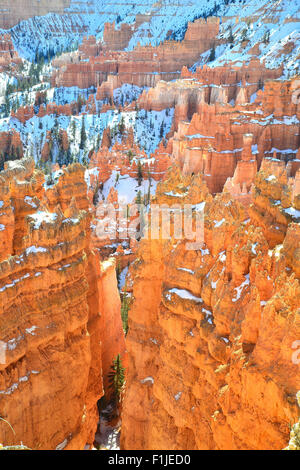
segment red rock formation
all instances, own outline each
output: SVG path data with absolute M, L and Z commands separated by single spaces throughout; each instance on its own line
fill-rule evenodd
M 97 57 L 91 56 L 88 62 L 66 63 L 65 67 L 56 70 L 52 77 L 52 86 L 77 86 L 81 88 L 96 87 L 107 80 L 110 75 L 117 75 L 116 87 L 120 87 L 124 83 L 130 83 L 140 86 L 154 86 L 160 79 L 171 80 L 179 76 L 178 70 L 185 65 L 190 66 L 196 61 L 201 53 L 210 48 L 217 42 L 216 37 L 219 31 L 219 18 L 212 17 L 205 20 L 199 19 L 192 23 L 189 23 L 184 40 L 180 42 L 174 41 L 166 41 L 157 47 L 138 45 L 133 51 L 123 52 L 119 50 L 126 47 L 133 31 L 130 25 L 122 24 L 120 30 L 115 30 L 115 24 L 105 24 L 104 38 L 107 44 L 106 48 Z
M 113 170 L 117 170 L 122 175 L 128 175 L 134 178 L 138 177 L 138 162 L 140 161 L 141 168 L 144 178 L 152 178 L 157 181 L 161 180 L 171 164 L 171 160 L 162 144 L 152 156 L 148 157 L 144 150 L 141 150 L 133 141 L 133 132 L 129 129 L 126 136 L 121 144 L 115 143 L 109 151 L 110 141 L 110 129 L 104 130 L 102 145 L 98 152 L 92 154 L 89 165 L 89 169 L 98 168 L 99 172 L 97 181 L 103 183 L 108 180 Z
M 16 50 L 15 52 L 14 46 L 12 42 L 11 37 L 8 33 L 4 35 L 0 35 L 0 72 L 4 72 L 5 71 L 11 66 L 13 66 L 18 65 L 22 63 L 22 59 L 21 59 L 18 54 Z
M 243 204 L 247 206 L 252 202 L 252 188 L 257 172 L 257 164 L 255 156 L 252 156 L 252 133 L 244 135 L 242 156 L 240 161 L 238 161 L 234 174 L 232 178 L 228 178 L 224 186 L 223 192 L 229 192 L 233 198 L 238 200 Z
M 282 74 L 281 68 L 275 69 L 268 69 L 257 59 L 253 58 L 248 64 L 238 68 L 233 64 L 227 66 L 211 68 L 205 64 L 202 68 L 197 68 L 196 74 L 191 72 L 184 66 L 181 75 L 182 79 L 175 82 L 169 83 L 162 81 L 158 83 L 156 87 L 144 92 L 139 99 L 139 106 L 146 109 L 153 109 L 158 111 L 170 107 L 176 107 L 175 114 L 175 129 L 177 129 L 180 120 L 190 120 L 194 112 L 197 112 L 198 108 L 201 103 L 206 103 L 210 104 L 235 102 L 238 105 L 249 103 L 251 99 L 263 84 L 265 80 L 279 78 Z M 282 87 L 281 94 L 288 103 L 291 95 L 289 89 L 293 83 L 287 84 Z M 274 105 L 274 98 L 273 89 L 270 93 L 270 84 L 265 96 L 273 95 L 269 99 Z
M 122 23 L 119 29 L 116 29 L 115 22 L 111 23 L 105 23 L 103 35 L 103 40 L 107 49 L 113 51 L 122 50 L 127 47 L 129 42 L 135 31 L 135 27 L 131 25 L 126 23 Z
M 246 219 L 246 212 L 240 204 L 225 193 L 212 197 L 201 177 L 181 176 L 178 171 L 169 174 L 165 182 L 158 187 L 155 203 L 171 205 L 187 203 L 204 207 L 204 244 L 201 249 L 190 249 L 190 239 L 150 239 L 142 241 L 138 253 L 138 262 L 131 267 L 134 301 L 129 314 L 129 332 L 127 339 L 129 362 L 122 425 L 122 449 L 282 449 L 289 442 L 289 426 L 299 420 L 299 411 L 296 396 L 300 386 L 299 366 L 293 359 L 293 344 L 299 338 L 300 328 L 298 309 L 300 296 L 299 271 L 299 223 L 290 223 L 282 245 L 269 244 L 264 228 L 256 218 Z M 259 174 L 257 182 L 263 178 L 270 164 L 267 160 Z M 265 182 L 265 191 L 272 189 L 270 180 Z M 255 199 L 253 205 L 260 212 Z
M 14 160 L 23 157 L 23 145 L 21 141 L 20 134 L 14 130 L 9 132 L 0 132 L 0 166 L 3 167 L 5 160 Z
M 12 111 L 11 114 L 12 117 L 19 120 L 22 124 L 24 124 L 34 116 L 34 108 L 35 107 L 27 105 L 29 106 L 22 106 L 17 109 L 16 112 Z
M 102 47 L 100 43 L 97 43 L 95 36 L 90 36 L 88 37 L 84 37 L 83 40 L 78 49 L 79 55 L 79 60 L 93 56 L 95 56 L 99 55 L 100 51 L 101 51 Z
M 103 353 L 103 367 L 108 371 L 108 362 L 119 353 L 124 354 L 125 346 L 119 315 L 119 299 L 116 287 L 114 263 L 100 264 L 98 255 L 93 252 L 90 239 L 90 222 L 91 218 L 84 179 L 84 169 L 78 164 L 64 169 L 57 185 L 45 192 L 43 184 L 44 178 L 41 172 L 34 169 L 34 162 L 26 159 L 16 162 L 9 162 L 0 176 L 2 207 L 0 233 L 2 249 L 0 263 L 0 337 L 6 346 L 4 363 L 0 363 L 0 415 L 10 423 L 16 433 L 2 420 L 0 427 L 0 441 L 8 445 L 22 442 L 32 449 L 82 449 L 86 443 L 92 444 L 98 421 L 97 401 L 103 395 L 102 358 Z M 111 321 L 115 326 L 113 342 L 110 331 L 102 330 Z
M 275 150 L 278 158 L 285 162 L 290 159 L 289 170 L 294 174 L 298 167 L 297 156 L 297 151 L 299 147 L 298 135 L 299 117 L 299 104 L 293 102 L 294 79 L 285 82 L 266 80 L 264 91 L 257 92 L 257 98 L 254 102 L 233 106 L 227 103 L 208 104 L 204 101 L 200 102 L 198 98 L 186 99 L 194 95 L 188 90 L 195 90 L 196 86 L 189 83 L 185 86 L 181 82 L 178 86 L 180 100 L 175 109 L 174 128 L 178 125 L 178 130 L 170 140 L 168 144 L 173 160 L 180 163 L 184 173 L 203 172 L 210 191 L 214 193 L 221 191 L 227 179 L 233 176 L 237 163 L 241 158 L 247 147 L 248 159 L 253 160 L 256 156 L 258 167 L 264 157 L 271 156 Z M 246 145 L 244 135 L 252 133 L 252 141 Z M 142 101 L 148 109 L 151 105 L 146 102 L 147 95 L 143 94 Z M 176 83 L 170 86 L 176 89 Z M 278 90 L 276 101 L 274 94 Z M 278 109 L 282 110 L 279 118 Z M 191 122 L 187 121 L 192 114 Z
M 68 135 L 66 131 L 62 129 L 60 129 L 59 134 L 59 140 L 61 144 L 62 149 L 65 151 L 67 151 L 69 148 L 69 140 Z

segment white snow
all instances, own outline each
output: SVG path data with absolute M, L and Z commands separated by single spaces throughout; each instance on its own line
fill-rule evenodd
M 214 223 L 215 221 L 214 227 L 218 228 L 223 225 L 224 222 L 226 222 L 226 220 L 224 217 L 222 220 L 218 221 L 215 220 Z
M 150 338 L 150 341 L 154 344 L 158 345 L 158 341 L 154 338 Z
M 56 450 L 62 450 L 66 447 L 68 443 L 68 439 L 65 439 L 64 441 L 56 446 Z
M 284 212 L 289 215 L 293 217 L 291 218 L 299 219 L 300 217 L 300 210 L 298 210 L 292 207 L 288 207 L 290 208 L 283 209 Z
M 149 383 L 154 384 L 154 380 L 153 377 L 149 376 L 145 378 L 140 381 L 142 384 L 148 383 L 151 382 Z
M 201 303 L 203 302 L 202 298 L 200 298 L 195 296 L 189 291 L 185 289 L 183 289 L 173 288 L 167 291 L 166 298 L 169 300 L 171 300 L 172 293 L 183 299 L 187 300 L 191 300 L 197 303 Z
M 31 326 L 33 327 L 27 328 L 25 330 L 26 333 L 31 335 L 34 336 L 35 334 L 35 330 L 39 327 L 35 326 Z
M 14 383 L 9 387 L 5 390 L 0 390 L 0 395 L 10 395 L 16 390 L 17 390 L 20 384 L 28 382 L 29 378 L 31 374 L 37 374 L 40 372 L 38 371 L 32 371 L 34 370 L 30 371 L 24 376 L 21 376 L 18 380 L 18 381 Z
M 21 278 L 15 279 L 9 284 L 7 284 L 4 286 L 0 288 L 0 292 L 4 292 L 6 289 L 14 287 L 17 284 L 23 280 L 30 277 L 30 274 L 28 273 L 24 275 Z
M 256 247 L 258 243 L 253 243 L 251 247 L 251 252 L 255 255 L 257 255 L 256 248 Z
M 275 175 L 271 175 L 265 179 L 269 182 L 275 180 L 276 180 L 276 176 Z
M 126 278 L 128 271 L 128 266 L 126 266 L 122 271 L 120 275 L 119 284 L 119 290 L 120 290 L 125 286 Z
M 104 183 L 101 193 L 106 200 L 111 188 L 114 187 L 118 192 L 118 199 L 120 204 L 128 204 L 133 202 L 137 195 L 140 190 L 142 198 L 148 194 L 149 186 L 150 184 L 150 191 L 151 195 L 155 194 L 157 183 L 154 179 L 150 181 L 146 179 L 144 179 L 139 187 L 137 179 L 133 178 L 128 175 L 120 175 L 117 180 L 117 175 L 120 173 L 114 169 L 109 179 Z
M 187 272 L 191 274 L 195 274 L 195 271 L 192 270 L 187 268 L 179 268 L 181 267 L 177 268 L 177 270 Z
M 33 201 L 32 197 L 28 196 L 25 196 L 24 200 L 25 202 L 26 203 L 32 207 L 35 208 L 37 208 L 37 206 Z
M 240 299 L 242 292 L 245 287 L 250 284 L 250 278 L 248 273 L 245 277 L 246 277 L 245 281 L 239 286 L 234 289 L 236 292 L 235 298 L 232 299 L 232 302 L 235 302 Z
M 32 246 L 28 248 L 25 251 L 26 255 L 28 255 L 32 253 L 36 253 L 47 252 L 47 249 L 43 247 L 40 247 Z
M 34 229 L 39 229 L 41 225 L 43 222 L 48 223 L 52 223 L 56 220 L 57 216 L 57 214 L 55 213 L 51 213 L 43 211 L 39 211 L 29 216 L 28 217 L 34 221 Z

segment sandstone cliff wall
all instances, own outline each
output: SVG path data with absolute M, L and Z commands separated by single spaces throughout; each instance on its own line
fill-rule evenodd
M 88 62 L 80 63 L 66 63 L 65 67 L 56 70 L 52 77 L 52 84 L 58 86 L 78 86 L 82 88 L 87 88 L 91 86 L 97 86 L 106 81 L 111 74 L 118 76 L 118 88 L 124 83 L 130 83 L 140 86 L 146 86 L 151 87 L 156 85 L 158 81 L 163 79 L 168 81 L 179 77 L 181 68 L 185 65 L 190 66 L 196 61 L 200 54 L 210 48 L 217 43 L 216 37 L 219 31 L 219 19 L 213 17 L 206 20 L 200 19 L 188 24 L 187 32 L 183 41 L 166 41 L 157 47 L 137 45 L 132 51 L 122 52 L 134 31 L 134 27 L 123 23 L 120 29 L 116 31 L 114 23 L 105 25 L 104 35 L 105 47 L 97 56 L 91 55 Z
M 300 387 L 299 365 L 295 358 L 294 342 L 300 338 L 299 300 L 300 296 L 299 272 L 300 214 L 293 202 L 286 211 L 282 191 L 284 183 L 280 171 L 280 163 L 269 160 L 264 163 L 255 186 L 258 195 L 269 194 L 260 204 L 255 198 L 250 218 L 243 207 L 228 194 L 219 194 L 212 198 L 201 176 L 181 176 L 179 170 L 171 172 L 165 182 L 158 186 L 155 202 L 168 205 L 188 203 L 199 209 L 204 206 L 204 245 L 199 249 L 188 250 L 189 240 L 176 240 L 175 234 L 170 240 L 144 240 L 141 244 L 136 261 L 131 269 L 134 302 L 129 314 L 129 333 L 127 339 L 129 361 L 126 396 L 123 411 L 122 448 L 129 449 L 281 449 L 288 444 L 290 426 L 299 420 L 299 410 L 296 395 Z M 265 224 L 277 207 L 282 219 L 281 240 L 275 244 L 266 236 L 264 226 L 254 214 L 258 210 Z M 269 198 L 270 184 L 282 195 L 279 202 Z M 264 190 L 258 182 L 264 179 Z

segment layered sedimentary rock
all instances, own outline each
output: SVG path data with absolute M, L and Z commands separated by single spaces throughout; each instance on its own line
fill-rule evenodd
M 219 31 L 219 18 L 210 17 L 206 20 L 198 19 L 193 23 L 189 23 L 185 37 L 183 41 L 166 41 L 157 47 L 137 45 L 131 52 L 121 52 L 126 45 L 131 26 L 121 24 L 121 31 L 115 31 L 115 25 L 106 24 L 104 35 L 107 45 L 97 56 L 91 56 L 88 61 L 76 63 L 66 63 L 65 68 L 55 70 L 52 77 L 52 84 L 56 86 L 78 86 L 83 89 L 92 86 L 98 86 L 107 80 L 110 75 L 117 75 L 117 88 L 124 83 L 130 83 L 139 86 L 154 86 L 160 79 L 169 80 L 179 77 L 181 68 L 185 65 L 190 66 L 196 61 L 200 54 L 217 43 L 216 37 Z M 116 49 L 120 43 L 120 49 Z
M 122 50 L 127 47 L 129 42 L 135 31 L 135 27 L 126 23 L 120 25 L 119 29 L 116 29 L 115 21 L 114 23 L 106 23 L 104 27 L 103 36 L 103 40 L 107 49 L 113 51 Z
M 241 105 L 254 101 L 257 91 L 262 88 L 265 80 L 276 79 L 282 75 L 282 68 L 268 69 L 256 58 L 252 58 L 249 63 L 239 67 L 232 63 L 230 67 L 226 66 L 211 68 L 207 65 L 197 68 L 195 73 L 190 72 L 187 67 L 183 67 L 180 80 L 174 82 L 168 83 L 164 81 L 159 82 L 156 87 L 144 92 L 139 99 L 139 105 L 146 109 L 161 110 L 172 106 L 176 107 L 175 127 L 177 130 L 178 120 L 190 120 L 194 112 L 197 112 L 198 106 L 202 103 L 214 104 L 217 103 L 233 103 Z M 278 85 L 282 95 L 289 96 L 289 93 L 285 93 L 281 86 Z M 274 102 L 274 98 L 269 97 L 270 103 Z
M 0 388 L 0 415 L 13 427 L 15 435 L 5 421 L 0 423 L 0 441 L 7 445 L 22 442 L 32 449 L 82 449 L 86 443 L 92 444 L 98 420 L 97 401 L 103 394 L 102 353 L 104 352 L 103 368 L 106 374 L 113 358 L 119 353 L 124 354 L 125 348 L 122 328 L 118 319 L 120 302 L 114 278 L 116 265 L 112 262 L 101 265 L 97 253 L 93 252 L 90 239 L 90 225 L 91 217 L 83 168 L 76 164 L 62 171 L 58 183 L 45 191 L 43 174 L 34 168 L 33 161 L 25 159 L 17 162 L 9 162 L 1 175 L 1 213 L 0 234 L 2 247 L 0 265 L 0 335 L 1 341 Z M 111 341 L 111 332 L 105 333 L 104 329 L 110 320 L 115 324 L 115 339 Z M 107 309 L 108 298 L 111 305 Z
M 156 239 L 152 236 L 141 242 L 136 261 L 131 269 L 134 302 L 129 313 L 129 333 L 127 339 L 129 361 L 126 396 L 123 410 L 122 447 L 128 449 L 281 449 L 288 445 L 290 427 L 300 419 L 296 396 L 300 386 L 299 364 L 296 358 L 295 346 L 300 334 L 299 302 L 300 296 L 299 271 L 299 214 L 294 203 L 282 216 L 287 221 L 280 244 L 275 244 L 266 237 L 264 226 L 254 215 L 256 208 L 263 213 L 262 205 L 254 201 L 250 219 L 242 205 L 227 193 L 219 194 L 212 198 L 202 176 L 184 176 L 177 170 L 170 173 L 166 181 L 158 186 L 155 203 L 182 206 L 189 203 L 194 209 L 194 216 L 204 209 L 204 245 L 191 245 L 194 239 L 178 236 L 178 219 L 171 220 L 171 239 L 160 236 Z M 266 192 L 274 180 L 265 173 L 273 163 L 267 161 L 259 172 L 254 191 L 260 192 L 258 181 L 264 177 Z M 265 205 L 265 224 L 272 209 Z M 278 182 L 278 192 L 282 191 Z
M 8 29 L 15 25 L 21 21 L 29 18 L 35 16 L 45 15 L 48 13 L 57 13 L 62 14 L 66 8 L 70 6 L 70 0 L 1 0 L 0 5 L 1 12 L 0 27 L 4 29 Z

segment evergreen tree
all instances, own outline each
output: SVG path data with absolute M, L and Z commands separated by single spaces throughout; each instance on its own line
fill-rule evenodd
M 141 205 L 142 203 L 142 198 L 141 191 L 138 191 L 136 198 L 136 203 L 137 205 Z
M 86 134 L 85 128 L 85 124 L 84 115 L 82 118 L 81 135 L 80 144 L 79 148 L 82 150 L 84 149 L 87 137 Z
M 214 45 L 211 49 L 209 57 L 209 62 L 213 61 L 214 59 L 215 61 L 215 49 Z
M 121 399 L 122 393 L 124 389 L 125 379 L 125 370 L 122 364 L 121 357 L 119 353 L 116 358 L 113 362 L 111 366 L 111 370 L 108 376 L 109 386 L 113 393 L 114 398 L 117 403 L 121 401 Z
M 129 304 L 129 300 L 127 296 L 127 288 L 125 283 L 125 285 L 124 292 L 122 300 L 121 311 L 121 317 L 123 326 L 123 330 L 126 336 L 128 332 L 128 320 Z
M 123 115 L 118 126 L 119 133 L 122 135 L 123 135 L 125 129 L 125 125 L 124 118 Z
M 71 131 L 73 139 L 73 141 L 75 141 L 76 133 L 76 127 L 75 120 L 72 119 L 71 126 Z
M 164 136 L 164 124 L 163 120 L 160 127 L 160 131 L 159 136 L 161 140 Z
M 120 262 L 118 260 L 116 267 L 116 274 L 117 280 L 118 286 L 120 282 L 121 268 Z
M 129 161 L 130 165 L 133 157 L 133 153 L 132 150 L 129 150 L 127 153 L 127 154 Z
M 142 165 L 139 159 L 138 164 L 138 172 L 137 176 L 138 186 L 141 186 L 143 179 L 143 174 Z
M 268 31 L 266 31 L 263 38 L 263 42 L 266 44 L 268 44 L 270 39 L 270 32 Z

